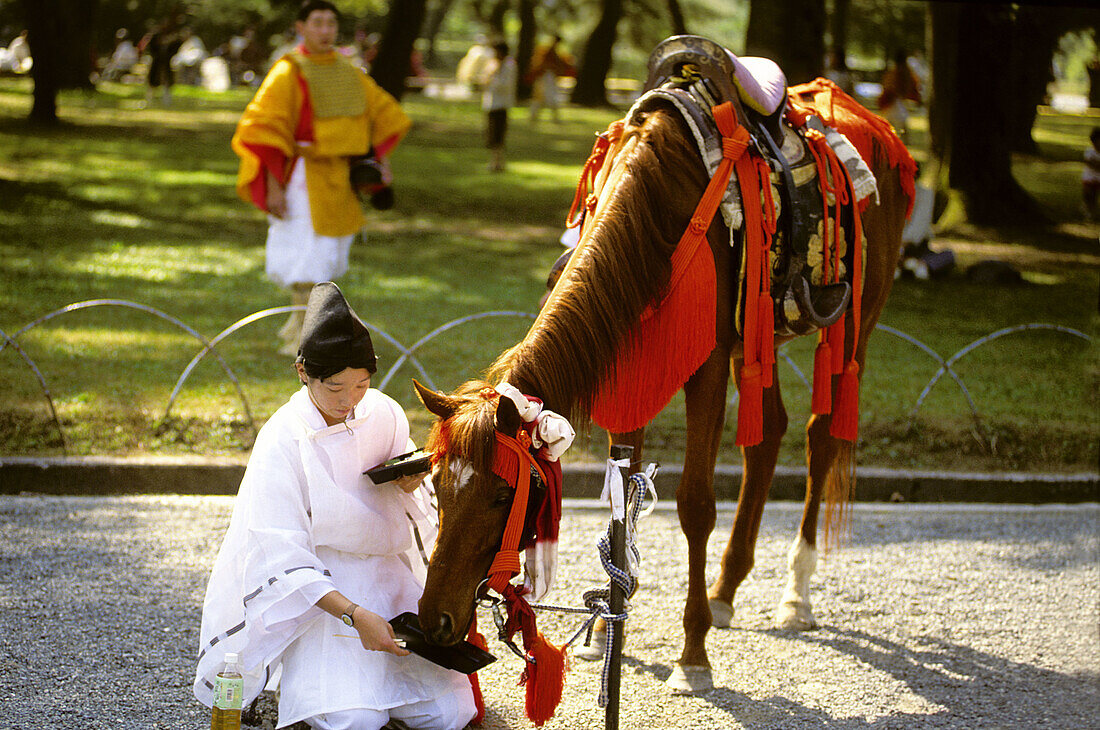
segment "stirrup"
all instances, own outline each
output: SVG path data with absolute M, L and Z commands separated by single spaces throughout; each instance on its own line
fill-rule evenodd
M 848 306 L 851 295 L 851 285 L 847 282 L 842 282 L 821 286 L 813 286 L 803 277 L 801 291 L 796 293 L 796 300 L 803 302 L 808 314 L 819 327 L 827 327 L 839 321 L 843 316 Z
M 841 319 L 848 307 L 851 295 L 851 286 L 847 281 L 821 286 L 812 285 L 805 277 L 799 276 L 783 299 L 781 308 L 787 329 L 793 334 L 802 335 L 830 326 Z

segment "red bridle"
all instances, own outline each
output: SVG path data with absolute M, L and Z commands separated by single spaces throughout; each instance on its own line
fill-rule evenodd
M 488 571 L 488 587 L 503 595 L 512 577 L 520 573 L 519 550 L 523 539 L 531 488 L 531 468 L 533 467 L 541 479 L 546 483 L 546 475 L 537 458 L 530 452 L 531 438 L 522 427 L 513 438 L 499 431 L 495 432 L 496 442 L 493 459 L 493 472 L 507 482 L 515 491 L 501 546 Z

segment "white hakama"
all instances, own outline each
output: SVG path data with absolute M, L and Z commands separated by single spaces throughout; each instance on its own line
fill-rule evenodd
M 268 215 L 269 227 L 266 245 L 266 275 L 274 282 L 285 289 L 294 284 L 332 281 L 347 273 L 350 249 L 354 235 L 336 237 L 319 235 L 313 229 L 305 172 L 306 158 L 300 158 L 296 161 L 286 189 L 287 214 L 284 220 Z

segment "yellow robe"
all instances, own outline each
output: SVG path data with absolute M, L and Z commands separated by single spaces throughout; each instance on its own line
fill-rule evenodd
M 256 146 L 270 148 L 284 159 L 283 184 L 289 176 L 294 159 L 300 156 L 307 160 L 306 176 L 313 227 L 318 235 L 341 236 L 355 234 L 365 223 L 361 207 L 349 181 L 348 157 L 366 153 L 371 146 L 377 148 L 385 143 L 390 148 L 406 134 L 412 123 L 396 101 L 364 73 L 359 73 L 366 98 L 366 110 L 355 116 L 312 117 L 313 142 L 302 146 L 295 138 L 305 98 L 299 70 L 293 57 L 285 56 L 274 65 L 242 116 L 230 144 L 241 159 L 237 182 L 237 192 L 242 199 L 265 209 L 265 193 L 256 195 L 257 185 L 262 192 L 266 173 L 264 162 L 255 150 Z M 330 53 L 311 56 L 304 61 L 321 64 L 348 63 L 341 57 Z

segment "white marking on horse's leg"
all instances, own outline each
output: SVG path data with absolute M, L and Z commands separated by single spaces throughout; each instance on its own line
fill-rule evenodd
M 587 661 L 603 660 L 607 641 L 607 633 L 606 629 L 600 630 L 598 629 L 593 631 L 590 644 L 587 646 L 581 644 L 571 651 L 572 656 Z
M 729 628 L 731 623 L 734 612 L 731 604 L 715 598 L 710 598 L 708 602 L 711 612 L 711 626 L 717 628 Z
M 685 666 L 678 663 L 674 666 L 670 677 L 666 680 L 666 684 L 674 694 L 688 694 L 705 691 L 713 688 L 712 672 L 710 666 Z
M 793 543 L 788 553 L 788 582 L 777 611 L 776 624 L 779 628 L 798 630 L 806 630 L 816 628 L 817 624 L 812 612 L 809 594 L 809 584 L 816 567 L 818 552 L 800 534 Z

